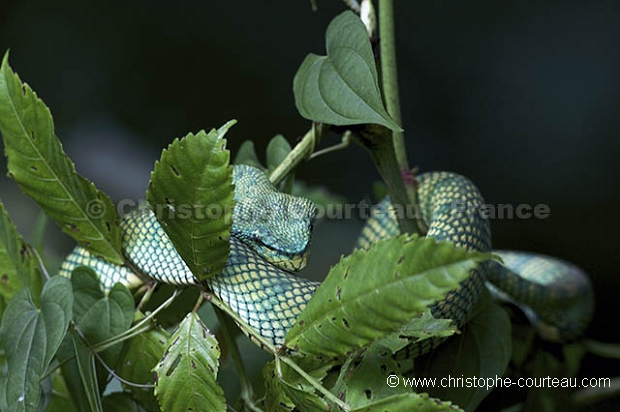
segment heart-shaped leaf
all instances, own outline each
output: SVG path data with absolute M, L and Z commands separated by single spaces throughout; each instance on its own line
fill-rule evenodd
M 73 308 L 74 320 L 81 330 L 84 336 L 91 346 L 125 332 L 130 326 L 133 319 L 135 306 L 133 298 L 128 289 L 122 283 L 117 283 L 107 294 L 102 291 L 97 276 L 89 267 L 78 267 L 73 272 L 71 278 L 74 295 L 74 304 Z M 110 366 L 114 366 L 123 347 L 121 343 L 107 349 L 101 353 L 102 357 Z
M 40 308 L 34 305 L 29 289 L 21 289 L 9 303 L 3 315 L 0 330 L 0 340 L 6 355 L 8 367 L 5 377 L 6 381 L 3 398 L 7 404 L 0 407 L 4 411 L 35 411 L 41 394 L 41 380 L 66 333 L 72 314 L 73 297 L 69 280 L 59 276 L 54 276 L 45 284 L 40 297 Z
M 310 54 L 306 57 L 295 76 L 293 87 L 297 109 L 302 116 L 308 119 L 334 125 L 347 125 L 373 123 L 382 125 L 394 131 L 402 130 L 388 114 L 383 103 L 378 82 L 378 76 L 371 45 L 364 25 L 358 17 L 350 11 L 346 11 L 333 19 L 326 32 L 326 56 Z

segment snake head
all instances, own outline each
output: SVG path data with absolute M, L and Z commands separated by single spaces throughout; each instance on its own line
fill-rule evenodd
M 309 247 L 313 226 L 317 212 L 314 203 L 308 199 L 294 196 L 277 191 L 261 171 L 253 168 L 235 166 L 235 197 L 237 202 L 234 210 L 233 219 L 232 235 L 238 238 L 269 262 L 282 269 L 290 271 L 301 270 L 307 263 L 309 256 Z

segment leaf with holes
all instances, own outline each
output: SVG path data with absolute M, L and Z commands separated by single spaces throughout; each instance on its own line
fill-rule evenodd
M 35 411 L 41 394 L 41 380 L 66 333 L 72 314 L 73 297 L 69 279 L 55 275 L 44 285 L 40 298 L 40 307 L 36 306 L 28 289 L 21 289 L 9 303 L 3 314 L 0 330 L 0 340 L 7 357 L 6 385 L 3 389 L 2 402 L 6 401 L 6 405 L 0 405 L 1 410 L 10 412 Z
M 180 255 L 195 276 L 202 281 L 220 272 L 227 262 L 229 237 L 234 206 L 232 178 L 232 168 L 229 164 L 229 153 L 226 149 L 226 140 L 222 137 L 236 121 L 230 121 L 218 130 L 212 130 L 208 133 L 201 131 L 196 134 L 191 133 L 181 139 L 176 139 L 162 152 L 160 160 L 156 162 L 151 176 L 147 198 L 159 221 Z
M 155 374 L 155 394 L 163 412 L 184 411 L 204 412 L 226 411 L 226 402 L 223 391 L 216 380 L 219 367 L 218 360 L 220 355 L 220 351 L 217 341 L 202 322 L 196 313 L 190 312 L 167 341 L 165 355 L 153 370 Z
M 495 377 L 503 375 L 508 365 L 511 355 L 512 340 L 510 319 L 504 309 L 492 302 L 487 291 L 482 296 L 474 310 L 477 314 L 464 326 L 462 335 L 453 337 L 436 350 L 416 360 L 415 364 L 417 376 L 425 378 L 433 378 L 440 379 L 447 376 L 488 378 L 495 382 Z M 431 396 L 453 401 L 468 411 L 474 411 L 482 401 L 490 392 L 492 388 L 476 385 L 458 385 L 448 388 L 438 387 L 430 387 L 426 389 Z
M 419 342 L 426 339 L 439 338 L 445 338 L 453 335 L 459 332 L 458 328 L 451 319 L 437 319 L 433 317 L 431 311 L 427 309 L 421 316 L 412 318 L 410 321 L 396 332 L 388 335 L 374 343 L 380 344 L 387 348 L 394 354 L 409 345 L 412 341 Z
M 280 367 L 282 376 L 279 382 L 279 386 L 286 396 L 292 400 L 299 410 L 303 412 L 326 412 L 336 408 L 319 394 L 315 387 L 310 384 L 291 367 L 282 361 Z M 329 371 L 335 366 L 335 362 L 317 362 L 317 360 L 310 358 L 303 358 L 299 357 L 293 359 L 296 363 L 301 368 L 316 381 L 320 383 L 327 377 Z
M 403 375 L 398 364 L 393 358 L 390 350 L 377 344 L 372 344 L 365 352 L 360 362 L 352 362 L 346 373 L 341 373 L 344 396 L 344 400 L 353 408 L 357 408 L 374 403 L 391 396 L 403 394 L 412 393 L 411 386 L 404 385 L 393 385 L 386 384 L 392 375 L 400 377 Z
M 110 198 L 95 187 L 93 183 L 78 174 L 73 163 L 64 152 L 61 144 L 54 132 L 52 116 L 49 110 L 28 85 L 22 82 L 8 65 L 8 52 L 4 57 L 0 71 L 0 125 L 8 161 L 8 175 L 16 180 L 22 190 L 37 202 L 40 207 L 68 234 L 80 244 L 109 261 L 120 264 L 123 260 L 121 249 L 121 234 L 116 209 Z
M 402 130 L 387 113 L 382 100 L 372 48 L 364 25 L 354 13 L 346 11 L 333 19 L 326 32 L 326 56 L 309 54 L 302 63 L 295 76 L 293 87 L 297 109 L 304 118 L 338 126 L 373 123 L 382 125 L 394 131 Z
M 28 287 L 32 295 L 33 299 L 37 302 L 42 287 L 41 280 L 41 275 L 38 269 L 38 263 L 32 252 L 31 248 L 23 239 L 18 232 L 8 215 L 4 205 L 0 201 L 0 296 L 11 299 L 15 293 L 23 287 Z
M 434 398 L 429 397 L 426 393 L 410 393 L 391 396 L 361 407 L 351 410 L 351 412 L 408 412 L 412 411 L 421 412 L 454 412 L 463 411 L 458 406 L 451 403 Z
M 285 338 L 286 346 L 305 354 L 321 358 L 340 357 L 369 344 L 404 326 L 412 317 L 419 316 L 430 306 L 444 298 L 448 292 L 459 287 L 459 283 L 469 276 L 469 271 L 481 261 L 489 259 L 493 255 L 486 253 L 470 252 L 446 242 L 437 242 L 433 239 L 402 236 L 377 242 L 368 251 L 358 250 L 343 259 L 331 269 L 325 280 L 318 288 Z
M 71 279 L 74 296 L 74 304 L 73 309 L 75 322 L 79 327 L 88 343 L 94 345 L 120 334 L 127 330 L 131 325 L 134 315 L 135 305 L 133 297 L 127 288 L 120 283 L 115 284 L 107 295 L 102 290 L 96 274 L 88 267 L 78 267 L 72 272 Z M 108 365 L 114 368 L 124 344 L 120 343 L 101 351 L 101 356 Z
M 265 410 L 276 412 L 291 412 L 295 410 L 295 405 L 291 399 L 283 392 L 281 379 L 276 372 L 275 362 L 267 362 L 263 368 L 263 379 L 265 383 L 265 395 L 261 402 L 258 406 Z

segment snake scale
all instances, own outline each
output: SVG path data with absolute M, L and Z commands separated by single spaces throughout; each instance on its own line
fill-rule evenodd
M 236 203 L 229 243 L 230 249 L 227 264 L 221 273 L 208 279 L 205 285 L 263 337 L 276 346 L 281 346 L 287 333 L 305 307 L 319 283 L 298 277 L 291 273 L 304 267 L 308 258 L 308 248 L 316 212 L 314 204 L 307 199 L 278 192 L 262 172 L 254 167 L 237 165 L 233 170 Z M 494 251 L 504 262 L 489 261 L 479 264 L 459 286 L 431 308 L 434 318 L 451 318 L 459 326 L 463 324 L 487 283 L 494 294 L 517 303 L 522 307 L 543 338 L 555 341 L 571 340 L 582 333 L 591 318 L 593 310 L 593 293 L 588 277 L 572 264 L 553 258 L 529 253 L 506 251 Z M 200 285 L 184 263 L 150 209 L 140 209 L 127 215 L 121 223 L 123 235 L 123 252 L 130 265 L 140 271 L 139 276 L 128 267 L 110 264 L 79 245 L 67 256 L 60 269 L 60 275 L 69 276 L 77 266 L 88 266 L 97 273 L 104 289 L 109 290 L 118 281 L 132 288 L 144 282 L 143 275 L 164 283 L 179 285 Z M 484 202 L 473 182 L 457 174 L 446 172 L 430 172 L 418 176 L 418 192 L 422 217 L 429 229 L 427 236 L 472 250 L 491 251 L 490 222 L 475 209 Z M 387 197 L 376 207 L 384 213 L 376 213 L 365 223 L 356 247 L 368 248 L 373 242 L 399 234 L 396 215 Z

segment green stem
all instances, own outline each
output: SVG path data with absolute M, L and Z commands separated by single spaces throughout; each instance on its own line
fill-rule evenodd
M 179 290 L 175 289 L 173 293 L 169 298 L 153 311 L 127 330 L 120 334 L 93 345 L 93 350 L 102 351 L 118 343 L 151 329 L 151 325 L 145 325 L 149 322 L 162 310 L 168 307 L 175 299 L 179 295 Z
M 388 113 L 396 123 L 402 126 L 402 119 L 399 94 L 398 81 L 393 12 L 393 4 L 392 0 L 379 0 L 379 29 L 381 46 L 380 51 L 381 70 L 383 91 Z M 392 134 L 397 162 L 401 170 L 409 170 L 405 147 L 403 131 L 394 131 Z
M 304 160 L 308 158 L 313 152 L 321 138 L 324 130 L 323 124 L 319 123 L 313 123 L 313 126 L 295 146 L 287 156 L 270 175 L 271 182 L 276 186 L 293 170 Z
M 407 157 L 404 135 L 403 131 L 391 131 L 392 154 L 388 148 L 383 149 L 383 153 L 374 155 L 375 161 L 380 172 L 388 185 L 394 203 L 403 205 L 403 209 L 407 210 L 406 205 L 412 205 L 414 216 L 399 217 L 400 231 L 424 235 L 428 229 L 421 216 L 417 195 L 417 190 L 415 178 L 411 172 Z M 387 111 L 397 124 L 402 125 L 402 119 L 399 94 L 395 38 L 394 9 L 392 0 L 379 0 L 379 18 L 381 77 L 384 96 Z M 394 166 L 390 164 L 394 160 L 399 172 L 394 171 Z
M 236 368 L 239 377 L 241 390 L 241 398 L 246 406 L 251 410 L 257 412 L 262 412 L 262 410 L 256 407 L 254 403 L 254 396 L 252 387 L 248 376 L 236 341 L 231 331 L 234 326 L 231 323 L 230 318 L 226 316 L 225 312 L 215 305 L 214 310 L 218 319 L 221 332 L 227 345 Z

